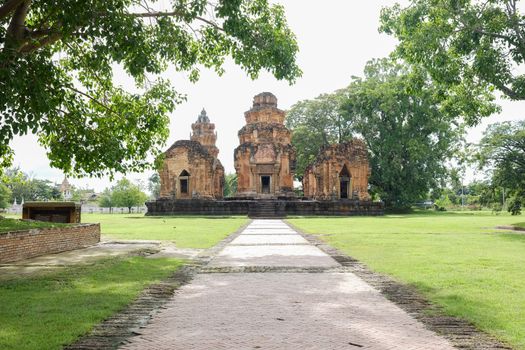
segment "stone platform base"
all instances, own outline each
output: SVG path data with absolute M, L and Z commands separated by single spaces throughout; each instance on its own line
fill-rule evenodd
M 320 216 L 339 216 L 368 215 L 375 216 L 384 214 L 384 203 L 378 202 L 351 200 L 325 201 L 303 200 L 237 200 L 197 200 L 199 199 L 185 200 L 159 199 L 155 201 L 150 201 L 146 203 L 148 210 L 146 215 L 156 216 L 167 215 L 248 215 L 251 217 L 284 217 L 288 215 L 311 216 L 315 215 Z

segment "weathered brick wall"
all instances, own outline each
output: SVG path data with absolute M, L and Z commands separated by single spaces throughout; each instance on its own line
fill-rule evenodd
M 329 200 L 341 198 L 354 199 L 367 202 L 371 200 L 368 191 L 368 180 L 371 175 L 368 156 L 367 146 L 363 140 L 355 138 L 349 141 L 337 144 L 326 146 L 321 149 L 315 161 L 306 168 L 303 179 L 303 184 L 304 196 L 311 199 L 322 200 Z M 342 187 L 341 182 L 346 177 L 347 187 Z
M 210 199 L 223 197 L 224 169 L 218 158 L 213 157 L 198 141 L 179 140 L 172 145 L 165 153 L 164 165 L 160 172 L 160 198 L 172 198 L 174 195 L 176 199 L 200 198 L 206 198 Z M 184 171 L 190 175 L 187 178 L 187 189 L 186 193 L 181 193 L 181 175 Z
M 244 215 L 248 214 L 249 206 L 250 201 L 231 201 L 199 200 L 174 200 L 161 198 L 155 201 L 145 202 L 148 209 L 146 215 L 152 216 L 159 215 Z
M 100 224 L 81 224 L 66 227 L 37 229 L 0 233 L 0 263 L 12 262 L 51 253 L 55 253 L 77 249 L 89 246 L 100 242 Z
M 151 216 L 160 215 L 248 215 L 260 201 L 256 200 L 224 200 L 220 201 L 208 200 L 181 200 L 157 199 L 159 200 L 146 202 L 148 209 L 147 215 Z M 276 206 L 279 207 L 278 214 L 287 215 L 306 215 L 339 216 L 368 215 L 373 216 L 384 214 L 384 207 L 383 203 L 379 202 L 352 200 L 324 201 L 307 200 L 303 201 L 299 200 L 275 200 Z

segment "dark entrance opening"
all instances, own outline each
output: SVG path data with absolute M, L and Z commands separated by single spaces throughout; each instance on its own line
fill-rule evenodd
M 180 191 L 181 195 L 187 195 L 189 192 L 189 180 L 190 174 L 185 170 L 184 170 L 180 173 L 179 177 L 180 183 Z
M 341 196 L 339 196 L 343 199 L 348 198 L 348 181 L 341 180 L 340 185 Z
M 272 177 L 265 175 L 261 176 L 262 193 L 270 193 L 270 178 Z
M 339 176 L 340 184 L 340 197 L 341 199 L 345 199 L 349 198 L 350 182 L 350 174 L 346 166 L 346 164 L 341 171 Z
M 180 185 L 181 193 L 183 194 L 187 194 L 188 192 L 188 180 L 186 179 L 181 179 L 180 181 Z

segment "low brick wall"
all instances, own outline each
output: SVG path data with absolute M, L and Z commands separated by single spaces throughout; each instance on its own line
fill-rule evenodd
M 384 207 L 383 203 L 379 202 L 352 200 L 346 199 L 345 200 L 333 201 L 292 201 L 286 202 L 286 213 L 289 215 L 312 216 L 379 216 L 384 215 Z
M 214 200 L 202 200 L 198 199 L 190 200 L 181 200 L 159 199 L 158 200 L 146 202 L 148 209 L 146 215 L 152 216 L 161 215 L 216 215 L 220 216 L 239 215 L 247 215 L 249 210 L 249 205 L 252 201 L 246 201 L 238 200 L 234 201 Z
M 86 247 L 100 242 L 100 224 L 80 224 L 65 227 L 36 229 L 16 231 L 0 233 L 0 263 L 5 263 L 17 261 L 34 257 L 46 254 L 62 252 Z
M 148 209 L 147 215 L 153 216 L 160 215 L 248 215 L 257 204 L 265 201 L 251 200 L 185 200 L 157 199 L 159 200 L 146 202 Z M 384 215 L 384 205 L 380 202 L 350 200 L 328 201 L 304 200 L 277 200 L 273 201 L 279 206 L 279 214 L 286 215 L 327 216 L 351 216 L 358 215 L 375 216 Z

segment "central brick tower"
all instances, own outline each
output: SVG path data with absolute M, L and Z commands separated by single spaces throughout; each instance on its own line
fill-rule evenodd
M 234 163 L 238 179 L 237 197 L 252 198 L 289 198 L 294 197 L 293 186 L 293 178 L 295 170 L 296 153 L 291 144 L 291 131 L 284 126 L 285 112 L 277 108 L 277 99 L 272 93 L 264 92 L 254 97 L 252 108 L 245 113 L 246 124 L 238 133 L 240 144 L 235 150 L 234 157 Z

